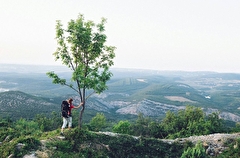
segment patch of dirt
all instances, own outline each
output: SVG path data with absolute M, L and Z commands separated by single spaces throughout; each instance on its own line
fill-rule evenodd
M 196 101 L 193 101 L 189 99 L 179 96 L 166 96 L 164 97 L 172 101 L 186 102 L 196 103 Z

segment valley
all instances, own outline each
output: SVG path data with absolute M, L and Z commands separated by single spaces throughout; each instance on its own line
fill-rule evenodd
M 219 112 L 221 117 L 227 120 L 238 122 L 240 121 L 240 74 L 208 72 L 195 72 L 161 71 L 129 69 L 112 69 L 113 76 L 107 84 L 109 89 L 99 95 L 95 94 L 87 100 L 86 109 L 95 111 L 102 112 L 107 115 L 111 115 L 111 118 L 124 118 L 125 115 L 131 116 L 136 116 L 140 113 L 146 116 L 157 118 L 163 118 L 168 110 L 176 112 L 188 105 L 200 107 L 208 114 L 214 112 Z M 34 66 L 30 68 L 26 66 L 10 65 L 0 65 L 0 110 L 1 116 L 22 117 L 16 114 L 27 108 L 30 111 L 34 111 L 33 114 L 26 115 L 29 119 L 38 113 L 46 113 L 50 113 L 54 111 L 59 112 L 59 103 L 70 96 L 74 98 L 75 105 L 80 102 L 77 95 L 72 90 L 62 86 L 53 84 L 50 78 L 46 77 L 46 72 L 51 71 L 56 71 L 64 78 L 69 79 L 71 74 L 68 70 L 57 66 Z

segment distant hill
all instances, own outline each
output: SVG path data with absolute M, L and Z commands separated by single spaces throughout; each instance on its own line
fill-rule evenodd
M 49 114 L 53 111 L 57 111 L 55 110 L 60 106 L 54 103 L 50 99 L 42 98 L 34 96 L 18 91 L 10 91 L 8 92 L 4 92 L 0 93 L 0 112 L 1 116 L 9 117 L 13 119 L 17 119 L 21 118 L 32 119 L 37 114 L 43 113 L 48 115 Z
M 126 69 L 112 69 L 113 76 L 107 84 L 109 88 L 102 94 L 93 96 L 87 101 L 86 110 L 90 110 L 102 112 L 112 118 L 116 116 L 120 118 L 127 115 L 130 117 L 135 116 L 139 113 L 152 117 L 163 117 L 168 110 L 177 111 L 183 108 L 187 105 L 197 106 L 205 109 L 206 113 L 219 111 L 223 118 L 237 122 L 240 121 L 240 103 L 240 74 L 227 73 L 205 72 L 164 71 L 148 70 Z M 8 115 L 12 117 L 21 117 L 22 110 L 34 109 L 39 111 L 35 113 L 44 112 L 47 106 L 48 111 L 55 111 L 59 109 L 59 104 L 62 100 L 71 96 L 76 98 L 74 102 L 79 103 L 78 95 L 70 89 L 64 86 L 52 84 L 51 79 L 46 76 L 46 72 L 51 71 L 56 71 L 62 78 L 71 79 L 71 72 L 65 68 L 56 66 L 44 66 L 8 65 L 0 65 L 0 105 L 1 109 L 0 113 Z M 28 114 L 30 119 L 35 114 Z M 3 107 L 10 106 L 7 108 Z

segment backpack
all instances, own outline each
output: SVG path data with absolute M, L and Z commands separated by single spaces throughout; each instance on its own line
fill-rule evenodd
M 68 115 L 69 109 L 69 105 L 67 101 L 62 101 L 61 107 L 62 117 L 64 117 L 68 118 L 69 116 Z

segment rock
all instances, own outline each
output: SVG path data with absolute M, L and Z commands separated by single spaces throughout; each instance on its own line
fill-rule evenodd
M 47 152 L 48 151 L 38 151 L 40 150 L 36 151 L 36 153 L 37 157 L 42 158 L 49 158 L 49 156 Z
M 19 151 L 20 150 L 25 146 L 25 144 L 19 143 L 16 145 L 16 147 Z
M 193 136 L 186 138 L 183 139 L 185 139 L 194 143 L 195 144 L 200 141 L 206 149 L 206 153 L 211 156 L 216 156 L 220 154 L 225 150 L 228 148 L 224 143 L 225 143 L 230 140 L 232 141 L 232 140 L 237 138 L 240 137 L 240 133 L 229 134 L 221 133 L 217 133 L 215 134 L 206 135 L 200 136 Z M 177 141 L 181 143 L 182 142 L 178 140 L 184 140 L 182 139 L 184 138 L 178 139 L 180 138 L 174 140 Z M 235 146 L 237 147 L 237 143 Z
M 211 155 L 209 156 L 214 156 L 215 154 L 215 149 L 210 143 L 210 145 L 206 150 L 206 154 Z
M 24 155 L 23 158 L 37 158 L 35 155 L 35 153 L 33 153 L 29 155 Z

